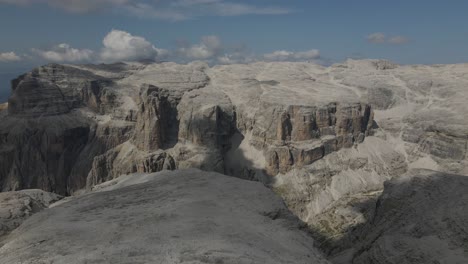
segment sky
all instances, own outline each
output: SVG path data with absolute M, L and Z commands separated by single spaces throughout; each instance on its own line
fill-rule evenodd
M 195 60 L 203 60 L 213 64 L 247 63 L 255 61 L 309 61 L 325 64 L 343 61 L 348 58 L 363 59 L 367 58 L 386 59 L 402 64 L 439 64 L 468 62 L 468 0 L 391 0 L 253 0 L 249 1 L 241 0 L 0 0 L 0 100 L 9 88 L 9 79 L 34 67 L 51 62 L 60 63 L 107 63 L 144 60 L 187 62 Z

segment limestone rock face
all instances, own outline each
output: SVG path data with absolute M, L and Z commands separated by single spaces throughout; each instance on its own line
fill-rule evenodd
M 311 164 L 327 155 L 340 149 L 352 147 L 356 143 L 361 143 L 369 132 L 372 124 L 372 112 L 369 105 L 355 104 L 348 105 L 336 104 L 335 103 L 322 108 L 318 108 L 299 106 L 291 106 L 283 112 L 277 113 L 277 116 L 272 115 L 272 122 L 277 121 L 276 131 L 266 131 L 267 144 L 271 146 L 267 154 L 269 158 L 268 170 L 269 174 L 274 175 L 281 173 L 286 173 L 294 167 L 301 167 Z M 272 111 L 276 112 L 277 108 Z
M 173 95 L 170 90 L 163 89 L 150 85 L 148 86 L 142 86 L 140 93 L 140 100 L 139 104 L 140 108 L 137 115 L 137 120 L 135 129 L 134 140 L 136 146 L 142 150 L 151 151 L 163 148 L 167 145 L 170 138 L 175 136 L 172 133 L 176 132 L 177 125 L 176 122 L 176 117 L 177 113 L 175 110 L 177 103 L 180 99 Z
M 285 200 L 292 211 L 307 223 L 324 251 L 333 255 L 344 247 L 351 248 L 355 241 L 350 238 L 354 229 L 367 221 L 368 217 L 372 216 L 375 204 L 383 188 L 384 182 L 399 177 L 409 170 L 417 168 L 429 169 L 449 173 L 467 174 L 467 124 L 466 120 L 468 96 L 467 83 L 468 69 L 466 64 L 431 66 L 400 66 L 379 61 L 361 61 L 349 60 L 344 63 L 332 65 L 324 75 L 328 78 L 325 82 L 333 84 L 343 89 L 342 94 L 349 89 L 359 98 L 367 100 L 373 109 L 373 123 L 369 134 L 362 143 L 350 148 L 339 149 L 309 165 L 299 166 L 288 171 L 284 170 L 275 177 L 274 188 Z M 272 159 L 286 167 L 290 167 L 295 157 L 283 147 L 277 156 L 271 155 Z M 316 82 L 325 78 L 316 77 Z
M 0 257 L 3 263 L 71 263 L 105 262 L 118 263 L 270 263 L 328 263 L 314 247 L 312 238 L 303 230 L 297 218 L 290 214 L 279 197 L 261 184 L 213 173 L 196 170 L 182 170 L 174 172 L 162 172 L 155 174 L 139 174 L 117 179 L 97 192 L 75 197 L 71 200 L 32 216 L 9 236 L 4 246 L 0 248 Z
M 448 65 L 397 65 L 383 60 L 349 60 L 326 68 L 312 63 L 260 62 L 242 65 L 222 65 L 211 67 L 201 62 L 180 65 L 173 63 L 120 63 L 109 65 L 48 65 L 40 67 L 13 80 L 10 104 L 0 114 L 0 186 L 3 191 L 37 188 L 65 195 L 76 193 L 81 189 L 94 190 L 96 185 L 128 174 L 190 168 L 219 172 L 246 179 L 260 181 L 274 189 L 286 202 L 290 210 L 308 225 L 322 249 L 332 257 L 356 243 L 354 232 L 372 216 L 386 181 L 397 178 L 414 169 L 425 169 L 462 175 L 468 175 L 468 83 L 468 64 Z M 355 255 L 357 261 L 367 261 L 377 254 L 373 249 L 361 256 Z
M 311 72 L 304 76 L 302 68 L 309 65 L 297 64 L 290 70 L 284 70 L 291 65 L 258 63 L 239 68 L 226 66 L 210 68 L 204 63 L 195 62 L 187 65 L 168 63 L 158 64 L 60 65 L 52 64 L 40 67 L 13 80 L 13 89 L 7 114 L 2 113 L 0 158 L 5 161 L 0 171 L 0 180 L 3 190 L 14 190 L 26 188 L 38 188 L 63 194 L 69 194 L 90 185 L 115 178 L 123 174 L 137 172 L 152 172 L 156 170 L 194 167 L 237 175 L 247 172 L 249 178 L 270 182 L 264 175 L 274 176 L 310 164 L 335 151 L 361 142 L 370 132 L 373 117 L 371 107 L 351 92 L 327 94 L 332 86 L 317 81 L 317 76 Z M 257 157 L 267 162 L 260 168 L 252 168 L 249 164 L 257 162 L 242 156 L 235 169 L 225 160 L 228 151 L 240 153 L 232 143 L 236 134 L 252 136 L 241 146 L 249 146 L 262 155 Z
M 425 170 L 416 170 L 401 178 L 392 180 L 385 184 L 385 189 L 375 204 L 375 213 L 369 216 L 368 220 L 354 232 L 355 242 L 351 250 L 351 261 L 342 263 L 453 263 L 466 263 L 468 259 L 468 253 L 466 249 L 466 237 L 468 226 L 466 219 L 468 218 L 468 195 L 466 191 L 468 187 L 468 177 Z
M 393 66 L 382 70 L 371 61 L 356 61 L 350 60 L 343 64 L 334 65 L 331 70 L 334 80 L 345 87 L 355 87 L 361 98 L 367 97 L 369 102 L 374 108 L 376 122 L 387 138 L 393 140 L 395 147 L 401 150 L 407 158 L 408 165 L 414 168 L 426 168 L 454 173 L 467 174 L 467 152 L 465 147 L 467 140 L 468 123 L 466 119 L 468 94 L 466 88 L 468 84 L 467 74 L 468 69 L 466 64 L 426 66 L 419 65 L 409 66 Z
M 245 65 L 210 66 L 197 62 L 186 65 L 171 63 L 152 64 L 124 63 L 109 65 L 49 65 L 37 68 L 13 81 L 12 105 L 0 113 L 1 160 L 0 179 L 3 190 L 15 190 L 25 188 L 39 188 L 67 195 L 85 186 L 91 170 L 100 171 L 100 179 L 112 179 L 123 173 L 135 172 L 138 165 L 122 162 L 118 164 L 100 156 L 108 152 L 123 156 L 117 152 L 128 148 L 119 146 L 127 142 L 141 152 L 132 159 L 139 162 L 152 155 L 172 157 L 175 168 L 195 167 L 268 182 L 281 182 L 280 178 L 322 160 L 329 155 L 361 143 L 365 138 L 376 134 L 404 158 L 403 164 L 410 168 L 419 167 L 461 173 L 466 173 L 467 156 L 466 148 L 468 125 L 461 116 L 466 112 L 465 65 L 432 66 L 400 66 L 384 61 L 348 61 L 342 64 L 324 67 L 308 63 L 257 63 Z M 227 157 L 228 153 L 236 153 L 236 162 Z M 379 179 L 388 178 L 377 172 Z M 373 158 L 379 153 L 370 153 Z
M 172 170 L 176 169 L 174 160 L 168 153 L 159 150 L 151 153 L 139 150 L 136 146 L 128 142 L 127 142 L 110 150 L 103 154 L 94 158 L 91 170 L 88 175 L 86 187 L 89 189 L 96 185 L 113 179 L 120 175 L 124 175 L 134 173 L 150 173 L 165 170 Z
M 0 193 L 0 245 L 3 245 L 3 241 L 10 232 L 18 227 L 21 223 L 34 214 L 39 212 L 46 208 L 51 204 L 63 198 L 62 197 L 53 193 L 49 193 L 39 190 L 23 190 L 21 191 Z
M 9 101 L 9 108 L 8 106 L 9 115 L 24 117 L 34 117 L 65 114 L 71 111 L 69 104 L 66 100 L 61 92 L 59 87 L 50 81 L 31 77 L 27 77 L 20 81 Z
M 112 120 L 106 111 L 114 113 L 113 108 L 115 94 L 104 87 L 112 84 L 111 80 L 77 68 L 52 64 L 38 68 L 12 81 L 13 89 L 8 108 L 8 114 L 1 114 L 2 124 L 0 128 L 0 159 L 3 163 L 0 167 L 0 183 L 3 191 L 31 188 L 37 188 L 62 194 L 70 194 L 86 185 L 86 176 L 90 170 L 94 156 L 99 155 L 112 148 L 128 140 L 133 130 L 134 124 L 122 119 Z

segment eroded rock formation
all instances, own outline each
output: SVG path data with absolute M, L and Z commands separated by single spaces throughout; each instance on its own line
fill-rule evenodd
M 349 255 L 342 258 L 343 251 L 355 243 L 356 230 L 374 216 L 376 205 L 385 199 L 381 196 L 386 181 L 394 180 L 414 169 L 429 169 L 443 173 L 468 174 L 468 89 L 468 68 L 466 64 L 427 66 L 401 66 L 386 61 L 370 60 L 349 60 L 343 63 L 325 67 L 309 63 L 256 63 L 244 65 L 228 65 L 211 67 L 201 62 L 180 65 L 173 63 L 121 63 L 110 65 L 49 65 L 38 68 L 12 81 L 12 95 L 6 110 L 0 110 L 0 185 L 3 191 L 36 188 L 67 195 L 84 189 L 93 190 L 95 186 L 123 175 L 189 168 L 218 172 L 246 179 L 260 181 L 269 186 L 284 199 L 290 210 L 308 225 L 320 247 L 338 263 L 343 259 L 350 261 Z M 376 249 L 362 241 L 365 251 L 352 253 L 356 263 L 376 261 L 379 249 L 388 250 L 385 245 Z M 444 263 L 444 259 L 431 255 L 422 259 Z
M 283 74 L 276 80 L 269 76 L 250 76 L 268 68 L 268 64 L 249 65 L 244 69 L 234 68 L 234 74 L 223 76 L 231 70 L 227 66 L 211 68 L 201 63 L 182 65 L 166 63 L 162 64 L 124 64 L 93 66 L 49 65 L 38 68 L 12 81 L 13 92 L 9 102 L 8 113 L 2 115 L 1 136 L 4 143 L 0 154 L 6 165 L 2 167 L 0 177 L 3 190 L 14 190 L 27 188 L 38 188 L 63 194 L 69 194 L 81 189 L 125 174 L 137 172 L 153 172 L 165 169 L 186 168 L 195 167 L 244 177 L 247 170 L 250 178 L 269 182 L 269 177 L 311 164 L 327 155 L 344 147 L 348 148 L 363 141 L 370 132 L 373 119 L 372 107 L 351 94 L 348 98 L 330 95 L 321 99 L 315 96 L 315 91 L 328 89 L 311 77 L 294 79 Z M 238 169 L 225 162 L 226 154 L 232 149 L 232 139 L 236 134 L 251 135 L 248 144 L 261 153 L 266 163 L 263 168 L 250 168 L 248 157 Z M 293 84 L 301 87 L 303 95 L 288 88 Z M 286 95 L 284 89 L 292 91 Z

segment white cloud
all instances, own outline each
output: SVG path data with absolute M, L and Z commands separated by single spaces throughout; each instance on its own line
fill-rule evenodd
M 315 49 L 304 51 L 294 51 L 280 50 L 259 56 L 251 52 L 245 44 L 240 43 L 232 45 L 225 45 L 218 36 L 211 35 L 202 37 L 199 43 L 193 44 L 183 40 L 179 41 L 179 48 L 169 50 L 158 48 L 143 37 L 133 35 L 128 32 L 119 30 L 112 30 L 102 40 L 103 46 L 99 52 L 95 52 L 87 49 L 76 49 L 65 43 L 57 45 L 48 50 L 32 49 L 33 53 L 43 59 L 55 62 L 101 62 L 110 63 L 124 61 L 139 61 L 148 60 L 186 62 L 197 60 L 201 60 L 215 64 L 238 64 L 249 63 L 262 60 L 267 61 L 312 61 L 316 62 L 323 60 L 320 56 L 319 50 Z M 198 1 L 212 1 L 210 0 L 195 0 Z M 23 58 L 27 58 L 25 54 Z
M 201 60 L 206 60 L 211 59 L 221 53 L 223 49 L 221 41 L 217 36 L 203 36 L 200 44 L 193 45 L 189 47 L 183 47 L 178 49 L 178 54 L 182 57 L 190 59 Z
M 320 58 L 320 54 L 319 50 L 315 49 L 310 49 L 312 50 L 297 52 L 282 50 L 274 51 L 274 52 L 263 55 L 263 58 L 268 61 L 306 61 L 318 59 Z
M 165 49 L 156 48 L 157 54 L 157 55 L 156 59 L 159 60 L 164 60 L 168 59 L 172 55 L 172 51 Z
M 157 48 L 143 37 L 134 36 L 127 32 L 118 30 L 113 30 L 107 34 L 102 41 L 103 45 L 101 52 L 96 54 L 94 51 L 87 49 L 77 49 L 72 47 L 68 44 L 64 43 L 54 46 L 50 49 L 46 50 L 38 49 L 32 49 L 32 52 L 44 60 L 55 62 L 84 62 L 88 61 L 93 62 L 101 61 L 105 62 L 128 61 L 134 61 L 150 59 L 150 60 L 161 59 L 165 59 L 169 57 L 171 53 L 170 51 L 163 49 Z
M 202 37 L 200 43 L 191 45 L 190 43 L 182 39 L 178 43 L 180 47 L 176 51 L 172 53 L 172 59 L 179 61 L 186 62 L 196 60 L 201 60 L 215 64 L 237 64 L 250 63 L 256 61 L 257 57 L 252 54 L 244 44 L 225 45 L 218 36 L 211 35 L 213 36 L 206 36 Z M 210 0 L 190 0 L 193 1 L 212 1 Z
M 391 44 L 396 44 L 396 45 L 400 44 L 404 44 L 410 41 L 407 38 L 403 36 L 397 36 L 387 37 L 384 33 L 378 32 L 377 33 L 373 33 L 367 36 L 366 38 L 368 42 L 376 44 L 382 44 L 386 43 Z
M 144 38 L 138 36 L 134 36 L 127 32 L 118 30 L 113 30 L 104 37 L 103 42 L 104 47 L 101 52 L 100 57 L 103 61 L 107 62 L 124 61 L 134 61 L 148 59 L 156 59 L 158 55 L 158 51 L 162 53 L 167 54 L 166 50 L 158 49 L 152 44 Z
M 386 38 L 385 34 L 384 34 L 380 32 L 376 32 L 378 33 L 373 33 L 369 35 L 366 37 L 368 41 L 368 42 L 373 43 L 384 43 L 386 42 Z
M 403 44 L 409 42 L 408 38 L 407 38 L 403 36 L 393 36 L 395 37 L 391 37 L 388 41 L 389 43 L 394 44 Z
M 16 62 L 22 60 L 20 56 L 13 52 L 6 52 L 4 53 L 0 53 L 0 62 Z
M 254 56 L 245 54 L 243 53 L 232 53 L 230 54 L 225 54 L 221 56 L 217 57 L 217 62 L 220 64 L 241 64 L 250 63 L 256 61 L 256 59 Z
M 92 61 L 94 52 L 88 49 L 78 49 L 71 47 L 69 44 L 63 43 L 53 47 L 49 50 L 33 49 L 33 52 L 40 56 L 42 58 L 49 61 L 56 62 L 75 62 Z

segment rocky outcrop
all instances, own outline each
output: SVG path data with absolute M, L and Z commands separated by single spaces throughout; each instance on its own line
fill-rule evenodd
M 48 80 L 41 79 L 30 77 L 28 77 L 21 80 L 15 88 L 14 92 L 9 100 L 9 105 L 8 109 L 9 115 L 21 117 L 30 117 L 32 118 L 42 116 L 66 114 L 70 112 L 70 102 L 67 102 L 59 87 Z
M 197 170 L 184 170 L 175 172 L 165 172 L 147 175 L 135 175 L 118 179 L 108 184 L 101 191 L 80 196 L 31 217 L 24 223 L 6 240 L 6 244 L 0 248 L 0 259 L 5 263 L 34 263 L 43 262 L 74 263 L 101 262 L 124 263 L 152 262 L 161 263 L 328 263 L 314 247 L 312 238 L 302 229 L 299 220 L 289 213 L 280 198 L 261 184 L 242 180 L 215 173 L 204 172 Z
M 133 140 L 135 145 L 140 149 L 146 151 L 153 151 L 167 147 L 173 141 L 177 134 L 178 125 L 177 120 L 177 113 L 176 108 L 180 98 L 169 90 L 150 85 L 144 85 L 141 89 L 139 96 L 139 107 Z
M 3 241 L 10 232 L 20 226 L 23 221 L 35 214 L 49 207 L 53 203 L 63 198 L 58 195 L 40 190 L 21 190 L 23 191 L 11 192 L 6 192 L 0 193 L 0 246 L 3 246 Z
M 327 252 L 343 244 L 343 238 L 348 236 L 353 227 L 365 222 L 368 209 L 365 205 L 373 202 L 382 189 L 386 181 L 404 174 L 408 169 L 404 156 L 392 148 L 392 145 L 374 136 L 368 138 L 362 143 L 352 148 L 345 148 L 330 154 L 312 164 L 291 171 L 287 173 L 276 176 L 273 185 L 273 189 L 284 198 L 289 208 L 302 220 L 308 224 L 322 249 Z
M 176 168 L 174 159 L 167 153 L 161 150 L 152 153 L 148 153 L 140 150 L 135 146 L 128 142 L 127 142 L 110 150 L 104 154 L 94 158 L 91 170 L 87 178 L 86 188 L 90 189 L 94 186 L 104 182 L 109 181 L 121 175 L 125 175 L 135 173 L 150 173 L 165 170 L 173 170 Z
M 0 170 L 0 183 L 3 191 L 31 188 L 37 188 L 58 193 L 63 195 L 70 194 L 86 185 L 86 176 L 90 170 L 93 158 L 129 139 L 129 132 L 133 130 L 133 125 L 124 120 L 114 121 L 106 115 L 99 115 L 108 111 L 112 111 L 114 96 L 103 88 L 104 83 L 112 83 L 103 77 L 98 77 L 90 72 L 67 66 L 49 65 L 34 70 L 12 81 L 13 87 L 7 114 L 2 114 L 2 124 L 0 128 L 0 159 L 2 163 Z
M 468 180 L 465 176 L 446 174 L 438 172 L 423 170 L 410 171 L 405 177 L 387 182 L 383 192 L 374 204 L 375 208 L 374 213 L 370 215 L 367 221 L 353 231 L 350 240 L 355 241 L 351 247 L 348 243 L 348 250 L 335 256 L 337 263 L 456 263 L 466 263 L 468 259 L 466 248 L 468 230 L 467 219 L 468 196 L 466 191 L 468 187 Z
M 253 133 L 258 137 L 262 136 L 264 138 L 263 143 L 268 149 L 267 153 L 268 161 L 267 170 L 269 174 L 274 175 L 281 173 L 286 173 L 295 167 L 301 167 L 311 164 L 327 155 L 340 149 L 352 147 L 356 143 L 361 143 L 368 134 L 372 126 L 373 116 L 370 106 L 361 104 L 345 105 L 334 103 L 326 107 L 290 106 L 284 111 L 277 112 L 277 108 L 273 110 L 276 116 L 273 113 L 272 120 L 277 122 L 277 126 L 271 126 L 270 129 L 262 133 L 254 128 Z M 258 142 L 257 145 L 262 143 Z

